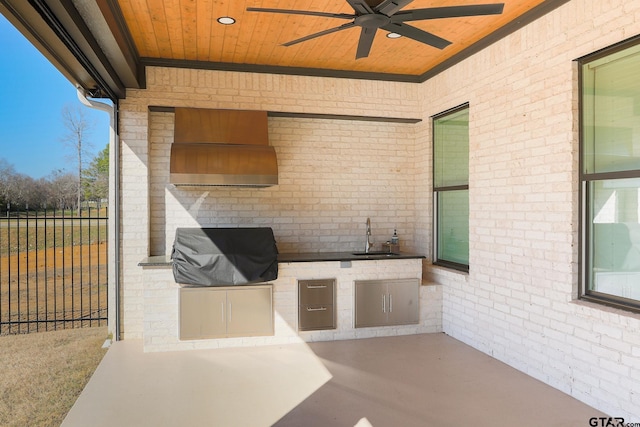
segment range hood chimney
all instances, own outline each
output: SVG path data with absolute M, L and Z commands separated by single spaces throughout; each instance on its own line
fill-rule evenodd
M 170 183 L 179 186 L 243 186 L 264 187 L 278 184 L 278 171 L 275 150 L 268 144 L 268 134 L 267 113 L 263 111 L 248 111 L 181 108 L 175 108 L 175 121 L 174 140 L 171 147 L 170 164 Z

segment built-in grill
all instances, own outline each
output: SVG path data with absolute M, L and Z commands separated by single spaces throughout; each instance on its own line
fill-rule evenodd
M 197 286 L 226 286 L 241 285 L 264 282 L 276 279 L 278 274 L 277 251 L 273 230 L 267 227 L 257 227 L 253 228 L 177 228 L 171 257 L 173 262 L 173 272 L 176 283 Z

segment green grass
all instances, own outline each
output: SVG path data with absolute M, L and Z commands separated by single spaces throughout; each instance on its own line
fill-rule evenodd
M 107 350 L 100 348 L 107 337 L 107 330 L 103 326 L 93 328 L 75 329 L 0 337 L 0 425 L 8 427 L 39 426 L 59 426 L 62 422 L 105 354 Z
M 41 250 L 56 247 L 74 246 L 100 243 L 108 241 L 107 228 L 106 224 L 100 226 L 97 221 L 91 223 L 85 222 L 80 226 L 70 226 L 69 224 L 43 227 L 27 227 L 23 220 L 19 228 L 8 228 L 0 226 L 0 256 L 15 255 L 20 252 L 35 250 Z M 31 223 L 43 220 L 30 220 Z
M 10 218 L 39 218 L 43 217 L 54 218 L 71 218 L 78 217 L 76 209 L 68 209 L 64 210 L 57 210 L 35 211 L 26 211 L 10 212 Z M 105 207 L 99 209 L 95 208 L 87 209 L 82 209 L 79 218 L 85 218 L 91 217 L 98 218 L 96 217 L 106 218 L 108 215 L 107 208 Z M 0 218 L 0 219 L 7 218 L 5 211 Z

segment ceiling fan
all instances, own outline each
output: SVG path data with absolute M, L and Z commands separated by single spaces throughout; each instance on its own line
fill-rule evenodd
M 357 27 L 361 27 L 360 36 L 356 54 L 356 59 L 368 57 L 375 36 L 378 29 L 398 34 L 440 49 L 447 47 L 451 42 L 435 35 L 407 24 L 404 22 L 445 18 L 502 14 L 504 4 L 484 4 L 461 6 L 436 7 L 419 9 L 400 10 L 414 0 L 346 0 L 354 10 L 355 14 L 317 12 L 311 11 L 248 7 L 246 11 L 316 16 L 350 20 L 351 22 L 284 43 L 283 46 L 289 46 L 346 29 Z

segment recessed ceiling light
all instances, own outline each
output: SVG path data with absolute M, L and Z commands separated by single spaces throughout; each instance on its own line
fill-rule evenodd
M 394 39 L 402 37 L 400 34 L 394 32 L 390 32 L 385 36 L 388 38 Z
M 231 25 L 235 23 L 236 21 L 234 18 L 226 16 L 222 17 L 220 17 L 216 20 L 221 24 L 226 25 Z

